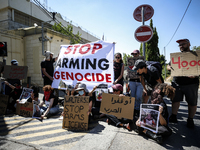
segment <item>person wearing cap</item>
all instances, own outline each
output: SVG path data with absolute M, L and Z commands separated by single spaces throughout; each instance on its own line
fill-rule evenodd
M 7 79 L 7 83 L 8 82 L 12 85 L 16 85 L 14 84 L 20 85 L 21 84 L 19 79 Z M 5 95 L 9 95 L 11 93 L 12 89 L 10 86 L 6 85 L 5 86 Z M 12 59 L 11 62 L 11 66 L 18 66 L 18 61 L 16 59 Z
M 189 77 L 183 76 L 176 76 L 178 77 L 174 77 L 173 76 L 172 85 L 176 90 L 174 99 L 172 101 L 172 113 L 169 119 L 169 122 L 177 123 L 177 115 L 180 104 L 180 101 L 183 101 L 183 97 L 185 96 L 185 98 L 188 104 L 188 113 L 187 126 L 188 128 L 192 128 L 194 127 L 194 123 L 193 119 L 195 115 L 197 108 L 198 95 L 199 81 L 199 77 L 197 76 L 187 76 Z M 181 52 L 187 52 L 191 51 L 190 48 L 190 41 L 187 39 L 182 39 L 175 41 L 177 42 Z M 167 67 L 168 70 L 171 70 L 170 62 L 169 65 Z
M 105 121 L 109 124 L 112 124 L 116 126 L 117 127 L 122 127 L 130 131 L 131 131 L 131 127 L 130 127 L 129 123 L 123 123 L 124 119 L 119 119 L 115 116 L 113 115 L 106 115 L 107 118 L 109 118 Z M 120 84 L 116 84 L 112 86 L 113 91 L 113 95 L 114 94 L 121 96 L 126 96 L 122 94 L 123 92 L 123 86 Z M 131 124 L 132 120 L 128 120 L 128 118 L 126 122 L 130 122 Z
M 45 51 L 45 54 L 44 54 L 46 58 L 45 59 L 45 60 L 41 62 L 42 75 L 44 80 L 44 86 L 47 85 L 51 85 L 53 81 L 53 78 L 54 68 L 53 64 L 57 59 L 59 57 L 53 58 L 53 53 L 49 51 Z
M 116 53 L 115 55 L 114 64 L 113 69 L 114 67 L 114 83 L 112 84 L 117 84 L 117 83 L 122 85 L 123 87 L 124 81 L 123 77 L 124 71 L 124 64 L 123 62 L 121 53 Z
M 152 66 L 148 67 L 147 66 L 144 60 L 137 60 L 135 63 L 134 68 L 133 66 L 132 70 L 137 71 L 137 74 L 140 75 L 140 80 L 142 84 L 144 89 L 143 91 L 143 95 L 144 103 L 147 103 L 148 99 L 151 94 L 152 90 L 154 89 L 155 85 L 159 83 L 163 83 L 162 78 L 161 80 L 161 76 L 157 68 L 151 65 Z
M 129 85 L 131 92 L 131 97 L 135 97 L 135 101 L 134 114 L 138 117 L 139 117 L 140 103 L 141 105 L 142 101 L 143 87 L 140 81 L 140 77 L 138 75 L 138 78 L 130 79 L 129 80 Z M 139 50 L 138 50 L 134 50 L 131 54 L 132 56 L 137 58 L 138 56 L 139 58 L 140 52 Z

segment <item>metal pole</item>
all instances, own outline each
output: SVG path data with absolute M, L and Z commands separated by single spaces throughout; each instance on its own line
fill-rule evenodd
M 43 31 L 44 33 L 43 29 L 43 25 L 44 27 L 43 23 L 45 22 L 42 22 L 42 55 L 44 55 L 44 34 Z
M 143 6 L 141 11 L 142 21 L 142 25 L 144 25 L 144 8 Z M 145 60 L 145 42 L 143 42 L 142 46 L 143 44 L 143 54 Z

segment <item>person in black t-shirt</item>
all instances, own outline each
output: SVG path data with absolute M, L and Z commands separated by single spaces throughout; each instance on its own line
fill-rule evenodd
M 51 85 L 53 81 L 53 76 L 54 70 L 53 63 L 57 60 L 57 56 L 56 58 L 53 58 L 53 53 L 49 51 L 45 51 L 45 55 L 46 59 L 45 60 L 41 62 L 42 75 L 44 80 L 44 86 L 47 85 Z
M 47 116 L 47 119 L 50 115 L 54 115 L 59 113 L 58 97 L 56 97 L 53 93 L 53 88 L 49 85 L 47 85 L 43 87 L 44 94 L 43 101 L 39 104 L 41 115 L 42 113 L 41 118 L 42 119 L 44 119 L 45 116 Z M 43 106 L 44 102 L 46 106 L 46 107 Z
M 114 71 L 114 80 L 115 80 L 113 84 L 117 84 L 117 83 L 122 85 L 123 87 L 124 81 L 123 77 L 124 71 L 124 64 L 123 62 L 121 53 L 117 53 L 115 54 L 114 67 L 113 65 Z
M 183 101 L 183 96 L 185 96 L 185 98 L 188 104 L 188 113 L 187 126 L 188 128 L 192 128 L 194 127 L 194 123 L 193 118 L 196 112 L 197 108 L 198 93 L 199 83 L 199 76 L 187 76 L 189 77 L 183 76 L 179 76 L 177 77 L 173 77 L 172 86 L 177 89 L 176 90 L 175 96 L 173 100 L 172 101 L 172 113 L 169 119 L 169 122 L 177 123 L 177 115 L 180 104 L 180 101 Z M 181 52 L 190 52 L 190 41 L 187 39 L 181 39 L 176 41 L 178 44 L 179 42 L 179 47 Z M 171 69 L 170 63 L 167 67 L 168 70 L 172 70 Z
M 160 74 L 157 68 L 151 65 L 150 68 L 147 68 L 147 66 L 144 60 L 137 60 L 135 63 L 134 67 L 131 69 L 137 71 L 137 72 L 140 76 L 140 80 L 142 84 L 144 89 L 143 92 L 144 103 L 147 103 L 149 97 L 156 84 L 161 83 L 162 83 L 161 75 Z

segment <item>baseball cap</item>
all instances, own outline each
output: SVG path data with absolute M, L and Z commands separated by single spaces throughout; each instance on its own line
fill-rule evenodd
M 12 66 L 13 65 L 18 65 L 18 61 L 14 59 L 11 61 Z
M 189 43 L 191 42 L 187 39 L 181 39 L 179 40 L 178 40 L 175 42 L 180 43 L 181 41 L 185 41 Z
M 123 93 L 123 88 L 121 84 L 116 84 L 110 87 L 114 88 L 113 89 L 122 91 Z
M 134 50 L 131 54 L 131 55 L 135 53 L 139 54 L 141 52 L 138 50 Z
M 137 60 L 135 63 L 133 68 L 131 69 L 133 70 L 137 70 L 141 67 L 146 65 L 145 61 L 141 60 Z
M 44 57 L 45 55 L 46 59 L 50 59 L 50 55 L 53 54 L 51 55 L 55 54 L 49 51 L 45 51 Z
M 76 91 L 84 89 L 82 90 L 85 90 L 85 92 L 89 92 L 88 91 L 86 87 L 86 84 L 80 83 L 82 84 L 79 84 L 77 89 L 76 90 Z

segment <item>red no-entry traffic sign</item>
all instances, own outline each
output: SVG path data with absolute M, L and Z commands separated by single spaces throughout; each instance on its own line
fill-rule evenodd
M 136 30 L 134 35 L 137 41 L 140 42 L 145 42 L 149 41 L 152 37 L 153 35 L 153 31 L 150 26 L 144 25 L 141 26 L 136 29 Z
M 141 12 L 143 6 L 144 9 L 144 21 L 146 21 L 150 19 L 153 15 L 154 13 L 154 9 L 149 5 L 141 5 L 137 7 L 134 11 L 133 15 L 134 19 L 140 22 L 142 22 L 142 17 Z

